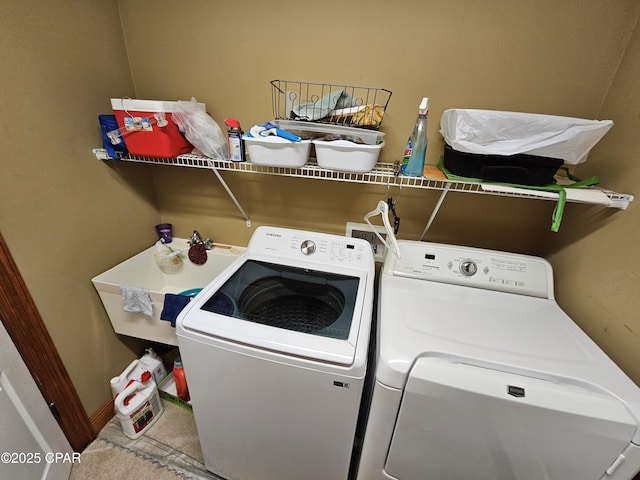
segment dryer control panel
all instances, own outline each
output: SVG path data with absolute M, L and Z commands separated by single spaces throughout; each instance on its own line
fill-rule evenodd
M 552 266 L 544 259 L 539 257 L 482 249 L 424 242 L 399 241 L 400 259 L 391 251 L 387 253 L 383 270 L 385 274 L 437 282 L 469 286 L 552 299 L 553 293 Z

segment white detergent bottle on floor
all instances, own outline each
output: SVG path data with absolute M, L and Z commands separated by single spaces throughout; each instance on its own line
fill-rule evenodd
M 156 384 L 158 384 L 168 375 L 161 358 L 154 352 L 152 348 L 148 348 L 140 359 L 133 360 L 121 374 L 112 378 L 110 382 L 113 397 L 125 389 L 132 380 L 139 380 L 145 371 L 150 372 Z
M 156 354 L 152 348 L 147 348 L 144 355 L 140 358 L 140 364 L 146 368 L 151 373 L 156 384 L 160 384 L 163 379 L 167 376 L 167 372 L 165 368 L 161 358 Z
M 412 176 L 422 176 L 424 168 L 428 140 L 427 135 L 429 99 L 425 97 L 419 105 L 418 114 L 412 135 L 409 140 L 411 152 L 406 166 L 402 172 L 403 175 Z
M 111 378 L 110 383 L 113 398 L 114 397 L 125 389 L 132 380 L 140 379 L 142 375 L 147 369 L 142 365 L 137 358 L 130 363 L 120 375 Z
M 121 424 L 124 434 L 131 439 L 136 439 L 155 423 L 164 411 L 159 395 L 156 384 L 152 378 L 151 374 L 147 371 L 147 375 L 143 375 L 142 381 L 134 380 L 122 391 L 116 395 L 114 406 L 114 411 Z

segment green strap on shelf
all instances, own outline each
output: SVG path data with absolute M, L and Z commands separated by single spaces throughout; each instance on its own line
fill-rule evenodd
M 575 183 L 567 185 L 552 184 L 541 186 L 536 186 L 496 182 L 492 182 L 481 179 L 461 176 L 451 173 L 444 165 L 444 160 L 441 156 L 439 166 L 448 179 L 468 182 L 493 184 L 525 189 L 555 192 L 558 193 L 558 200 L 552 215 L 551 231 L 558 232 L 561 224 L 567 197 L 566 188 L 577 188 L 596 185 L 599 183 L 599 176 L 592 176 L 584 180 L 581 180 L 571 174 L 566 167 L 559 168 L 565 171 L 568 179 Z

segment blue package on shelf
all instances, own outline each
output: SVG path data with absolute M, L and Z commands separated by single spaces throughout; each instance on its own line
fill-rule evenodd
M 101 129 L 103 141 L 103 147 L 112 159 L 119 159 L 121 156 L 129 154 L 123 138 L 120 136 L 120 143 L 116 145 L 112 144 L 111 139 L 107 136 L 108 132 L 119 129 L 115 115 L 111 114 L 103 114 L 98 116 Z

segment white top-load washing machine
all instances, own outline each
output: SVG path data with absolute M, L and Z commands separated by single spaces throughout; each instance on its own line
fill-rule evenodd
M 177 319 L 177 335 L 206 468 L 228 480 L 346 479 L 349 471 L 365 376 L 373 307 L 374 259 L 370 244 L 360 239 L 271 227 L 259 227 L 253 235 L 246 251 L 191 301 Z
M 378 310 L 379 331 L 375 381 L 358 476 L 362 480 L 388 479 L 411 480 L 630 480 L 640 469 L 640 390 L 556 304 L 553 293 L 552 268 L 544 259 L 516 254 L 422 242 L 399 242 L 400 259 L 388 252 L 380 279 Z

